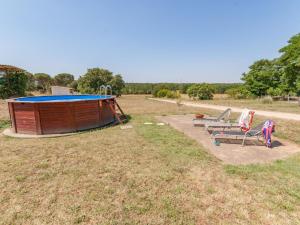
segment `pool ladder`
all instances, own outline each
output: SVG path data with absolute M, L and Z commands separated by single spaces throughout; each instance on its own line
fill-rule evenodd
M 122 124 L 127 121 L 128 118 L 119 105 L 116 101 L 117 100 L 113 99 L 113 103 L 112 103 L 109 101 L 108 100 L 109 107 L 112 112 L 115 116 L 118 122 L 118 123 Z M 108 89 L 110 92 L 110 96 L 112 96 L 112 87 L 109 85 L 101 85 L 99 89 L 99 95 L 102 95 L 103 92 L 106 98 L 108 95 Z M 115 105 L 120 112 L 120 114 L 116 112 Z
M 108 85 L 104 86 L 106 85 L 101 85 L 99 89 L 99 95 L 103 95 L 101 94 L 103 93 L 105 97 L 108 96 L 108 89 L 110 93 L 109 94 L 111 97 L 112 93 L 112 89 L 111 85 Z

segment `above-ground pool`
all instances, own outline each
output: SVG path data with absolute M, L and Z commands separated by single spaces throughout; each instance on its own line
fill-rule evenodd
M 30 134 L 35 134 L 39 135 L 46 134 L 53 134 L 68 133 L 105 126 L 116 121 L 115 108 L 116 101 L 114 96 L 92 95 L 62 95 L 58 96 L 45 96 L 25 97 L 8 100 L 9 111 L 11 120 L 12 128 L 15 133 Z

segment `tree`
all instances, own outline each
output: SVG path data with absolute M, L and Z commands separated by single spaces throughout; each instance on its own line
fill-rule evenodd
M 252 94 L 251 93 L 251 92 L 247 90 L 245 86 L 237 86 L 226 90 L 225 93 L 229 95 L 231 98 L 236 99 L 245 99 L 250 98 Z
M 265 59 L 264 59 L 256 61 L 248 68 L 250 69 L 248 73 L 244 73 L 242 79 L 245 83 L 246 88 L 254 95 L 257 96 L 262 96 L 267 94 L 267 90 L 271 87 L 276 88 L 280 83 L 280 79 L 281 75 L 279 70 L 277 68 L 274 60 L 272 61 Z
M 78 91 L 78 82 L 79 81 L 75 80 L 68 86 L 71 88 L 75 91 Z
M 45 92 L 49 90 L 52 83 L 52 77 L 51 79 L 50 75 L 43 73 L 37 73 L 33 75 L 35 76 L 34 77 L 37 84 L 37 89 L 44 93 Z
M 287 45 L 279 50 L 281 56 L 273 60 L 264 59 L 257 61 L 249 67 L 250 69 L 248 73 L 244 73 L 242 78 L 245 82 L 246 87 L 253 95 L 260 96 L 268 94 L 273 95 L 286 95 L 295 94 L 300 95 L 300 34 L 298 34 L 289 39 Z
M 125 83 L 121 75 L 118 74 L 113 77 L 113 79 L 108 83 L 111 85 L 113 92 L 113 94 L 117 96 L 121 96 L 122 90 L 125 86 Z
M 74 81 L 74 76 L 72 74 L 66 73 L 59 73 L 61 74 L 57 74 L 54 78 L 54 83 L 55 85 L 67 87 L 68 86 Z
M 1 80 L 0 89 L 0 98 L 4 99 L 7 98 L 11 97 L 24 96 L 25 94 L 25 89 L 26 91 L 28 76 L 27 78 L 26 72 L 8 72 L 4 74 Z
M 300 80 L 300 34 L 296 34 L 298 35 L 294 35 L 288 42 L 288 45 L 287 45 L 278 51 L 282 54 L 278 60 L 280 64 L 282 72 L 282 85 L 281 85 L 285 92 L 288 94 L 292 92 L 297 92 L 299 96 L 300 95 L 298 87 L 298 83 Z
M 36 90 L 35 80 L 34 75 L 28 72 L 25 72 L 25 73 L 27 77 L 27 81 L 26 90 L 28 91 L 32 91 Z
M 282 96 L 283 94 L 283 93 L 282 89 L 278 87 L 276 88 L 271 87 L 267 90 L 267 94 L 273 97 Z
M 190 98 L 191 97 L 196 98 L 200 100 L 208 100 L 213 99 L 213 95 L 215 90 L 214 89 L 212 86 L 206 83 L 201 83 L 203 84 L 195 84 L 189 87 L 187 91 L 187 92 Z
M 99 93 L 100 87 L 102 85 L 111 85 L 113 89 L 113 93 L 120 95 L 121 91 L 124 86 L 124 82 L 121 76 L 122 75 L 118 75 L 114 76 L 112 72 L 108 70 L 99 68 L 94 68 L 92 69 L 88 69 L 87 73 L 82 76 L 78 79 L 78 90 L 82 93 L 95 94 Z

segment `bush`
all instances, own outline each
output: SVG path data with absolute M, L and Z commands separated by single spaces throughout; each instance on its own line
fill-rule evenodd
M 175 91 L 173 91 L 166 89 L 162 89 L 158 91 L 157 91 L 155 95 L 153 96 L 160 98 L 166 97 L 169 98 L 180 98 L 180 96 L 179 92 Z
M 170 91 L 170 89 L 167 93 L 166 97 L 169 98 L 171 98 L 176 99 L 174 98 L 179 99 L 181 97 L 179 91 Z
M 225 93 L 229 95 L 231 98 L 236 99 L 246 99 L 252 97 L 251 91 L 250 93 L 244 86 L 239 86 L 241 87 L 235 87 L 227 90 Z
M 159 90 L 156 94 L 156 97 L 160 98 L 165 97 L 166 97 L 166 96 L 169 91 L 170 90 L 164 89 Z
M 24 96 L 26 90 L 28 78 L 25 72 L 9 72 L 5 74 L 1 80 L 0 87 L 0 98 L 5 99 L 11 97 Z
M 213 99 L 213 95 L 215 90 L 214 89 L 212 86 L 206 83 L 201 83 L 203 84 L 195 84 L 189 87 L 187 91 L 189 97 L 198 98 L 196 99 L 203 100 L 209 100 Z

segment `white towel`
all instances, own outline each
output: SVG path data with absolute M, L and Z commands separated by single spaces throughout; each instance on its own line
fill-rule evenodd
M 249 128 L 249 114 L 250 110 L 246 108 L 245 108 L 241 114 L 241 115 L 238 122 L 240 127 L 243 128 Z

